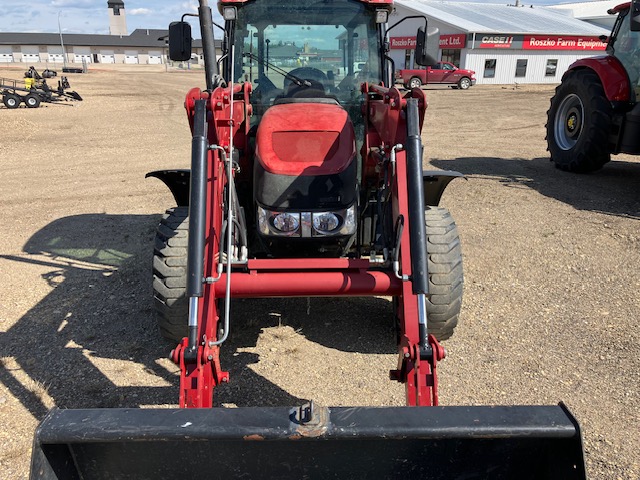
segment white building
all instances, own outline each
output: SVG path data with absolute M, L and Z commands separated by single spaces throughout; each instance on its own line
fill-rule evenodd
M 596 1 L 572 3 L 564 3 L 557 5 L 547 7 L 558 11 L 566 13 L 574 18 L 591 23 L 611 31 L 617 15 L 611 15 L 606 12 L 611 9 L 624 2 L 620 0 L 594 0 Z
M 540 7 L 422 0 L 397 0 L 394 11 L 390 17 L 390 24 L 412 15 L 423 15 L 427 17 L 430 36 L 429 49 L 436 59 L 453 63 L 459 67 L 476 71 L 477 84 L 550 83 L 558 83 L 570 64 L 577 59 L 604 53 L 605 44 L 597 37 L 608 34 L 609 30 L 574 18 L 565 12 Z M 417 27 L 424 26 L 424 21 L 411 18 L 390 31 L 390 55 L 398 68 L 414 68 L 413 49 Z

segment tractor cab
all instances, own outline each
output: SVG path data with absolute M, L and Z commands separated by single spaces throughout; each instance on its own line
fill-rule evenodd
M 615 56 L 622 65 L 627 73 L 629 78 L 631 89 L 634 92 L 636 101 L 640 96 L 640 31 L 634 27 L 634 16 L 631 12 L 630 5 L 628 4 L 622 4 L 610 10 L 609 13 L 618 15 L 610 36 L 607 43 L 607 54 L 611 56 Z
M 251 99 L 254 113 L 253 124 L 259 123 L 264 112 L 276 103 L 292 102 L 301 103 L 317 103 L 329 98 L 349 111 L 353 122 L 362 117 L 359 107 L 361 97 L 360 86 L 364 81 L 378 84 L 383 81 L 381 33 L 382 24 L 376 22 L 377 9 L 368 7 L 364 2 L 355 1 L 335 3 L 328 9 L 326 3 L 315 0 L 288 1 L 284 0 L 267 0 L 259 2 L 248 2 L 236 10 L 237 18 L 226 22 L 226 30 L 230 38 L 223 65 L 225 78 L 233 78 L 233 82 L 251 82 L 254 87 Z M 360 64 L 366 67 L 356 69 Z

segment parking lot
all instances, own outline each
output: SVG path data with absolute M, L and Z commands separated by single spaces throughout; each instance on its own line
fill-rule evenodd
M 467 180 L 455 180 L 441 199 L 457 221 L 463 244 L 465 287 L 461 323 L 452 339 L 444 342 L 449 356 L 439 365 L 440 399 L 442 405 L 553 404 L 564 401 L 582 424 L 589 475 L 593 479 L 636 479 L 640 477 L 640 326 L 640 159 L 621 155 L 592 175 L 574 175 L 556 170 L 547 157 L 544 124 L 553 86 L 476 86 L 466 91 L 426 87 L 430 103 L 423 132 L 425 167 L 461 171 Z M 176 406 L 178 395 L 177 369 L 166 357 L 173 346 L 158 335 L 152 310 L 151 269 L 154 230 L 163 211 L 174 204 L 171 194 L 157 179 L 144 179 L 145 172 L 166 168 L 189 168 L 191 139 L 182 103 L 189 87 L 203 86 L 203 74 L 142 67 L 104 70 L 69 76 L 71 87 L 83 96 L 83 102 L 8 110 L 0 104 L 0 176 L 2 180 L 0 262 L 0 478 L 15 479 L 27 476 L 34 427 L 50 408 L 129 407 Z M 223 349 L 222 364 L 231 372 L 231 383 L 215 391 L 217 406 L 296 405 L 311 398 L 323 405 L 403 405 L 404 389 L 387 378 L 396 361 L 390 302 L 384 298 L 338 300 L 316 299 L 256 300 L 235 303 L 231 337 Z M 19 76 L 21 72 L 1 70 L 0 76 Z

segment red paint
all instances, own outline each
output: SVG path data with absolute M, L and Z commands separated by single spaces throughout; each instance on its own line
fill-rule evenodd
M 436 363 L 445 356 L 433 336 L 428 339 L 435 354 L 433 359 L 420 359 L 417 298 L 412 292 L 411 283 L 399 280 L 389 266 L 371 265 L 367 259 L 260 259 L 250 260 L 244 269 L 231 272 L 231 297 L 348 296 L 386 295 L 396 297 L 401 342 L 398 346 L 398 369 L 393 371 L 393 377 L 406 385 L 407 405 L 438 405 Z M 337 106 L 321 104 L 284 104 L 271 107 L 263 117 L 256 140 L 256 152 L 266 167 L 280 173 L 301 174 L 338 171 L 352 161 L 354 153 L 354 132 L 344 110 Z M 405 108 L 408 98 L 418 99 L 420 124 L 422 128 L 427 102 L 425 93 L 418 88 L 402 94 L 398 89 L 377 85 L 363 84 L 364 101 L 362 111 L 365 123 L 362 178 L 363 185 L 386 183 L 393 198 L 392 219 L 394 223 L 401 214 L 405 219 L 405 227 L 401 242 L 400 262 L 403 275 L 411 275 L 411 260 L 409 242 L 411 227 L 406 220 L 408 215 L 406 152 L 398 149 L 395 165 L 381 162 L 381 157 L 387 158 L 393 146 L 404 143 L 406 138 Z M 219 346 L 212 345 L 218 338 L 221 316 L 218 310 L 219 300 L 226 292 L 226 274 L 217 283 L 205 284 L 203 297 L 199 299 L 198 351 L 192 363 L 185 360 L 186 338 L 174 351 L 172 357 L 180 367 L 180 406 L 186 408 L 206 408 L 213 406 L 213 389 L 230 378 L 220 365 Z M 230 88 L 219 88 L 208 94 L 195 89 L 189 92 L 185 103 L 189 120 L 192 125 L 195 99 L 207 99 L 209 118 L 208 142 L 230 152 L 233 145 L 240 153 L 240 175 L 250 176 L 253 168 L 248 141 L 250 111 L 249 96 L 252 87 L 247 83 Z M 218 252 L 223 215 L 221 208 L 226 180 L 222 153 L 211 149 L 208 160 L 207 216 L 205 258 L 205 277 L 217 277 Z M 386 1 L 371 1 L 366 3 L 389 5 Z M 230 101 L 232 94 L 235 99 L 232 115 Z M 244 3 L 222 1 L 226 4 Z
M 597 36 L 585 36 L 587 37 L 573 36 L 533 35 L 524 35 L 522 48 L 526 50 L 561 50 L 584 51 L 602 51 L 606 49 L 606 44 L 601 41 Z
M 618 59 L 613 56 L 608 55 L 606 56 L 600 56 L 581 59 L 572 64 L 564 75 L 573 70 L 582 69 L 591 69 L 599 76 L 608 100 L 623 102 L 630 101 L 630 94 L 631 88 L 627 73 Z
M 439 45 L 440 49 L 462 49 L 466 47 L 467 34 L 445 34 L 439 36 Z
M 389 39 L 390 45 L 390 49 L 415 49 L 417 44 L 416 37 L 414 36 L 403 36 L 401 37 L 390 37 Z
M 386 296 L 399 294 L 401 290 L 400 282 L 391 272 L 369 271 L 362 272 L 342 271 L 325 272 L 317 271 L 286 271 L 276 272 L 259 273 L 255 272 L 244 273 L 240 272 L 232 273 L 231 282 L 231 293 L 234 298 L 300 297 L 319 296 L 368 296 L 379 295 Z M 212 292 L 218 299 L 226 294 L 226 273 L 216 284 Z
M 256 141 L 256 156 L 264 168 L 270 173 L 286 175 L 328 175 L 344 171 L 352 161 L 355 155 L 355 134 L 346 110 L 337 105 L 313 103 L 278 104 L 269 108 L 264 115 L 258 129 Z

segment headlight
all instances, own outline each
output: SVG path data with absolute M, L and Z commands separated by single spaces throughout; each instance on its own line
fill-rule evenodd
M 270 211 L 258 206 L 257 210 L 258 228 L 260 233 L 264 235 L 299 237 L 346 236 L 355 234 L 356 228 L 356 206 L 352 205 L 349 209 L 335 211 L 315 212 L 288 212 Z
M 293 233 L 299 228 L 300 222 L 299 218 L 299 214 L 294 214 L 286 212 L 277 214 L 273 219 L 273 226 L 281 232 L 286 233 Z
M 280 212 L 276 212 L 268 211 L 258 205 L 257 211 L 258 215 L 258 228 L 261 234 L 265 235 L 288 236 L 300 236 L 299 230 L 300 226 L 300 213 Z
M 333 213 L 329 212 L 323 212 L 321 213 L 313 213 L 313 226 L 316 231 L 321 234 L 331 234 L 339 227 L 340 221 L 337 215 Z

